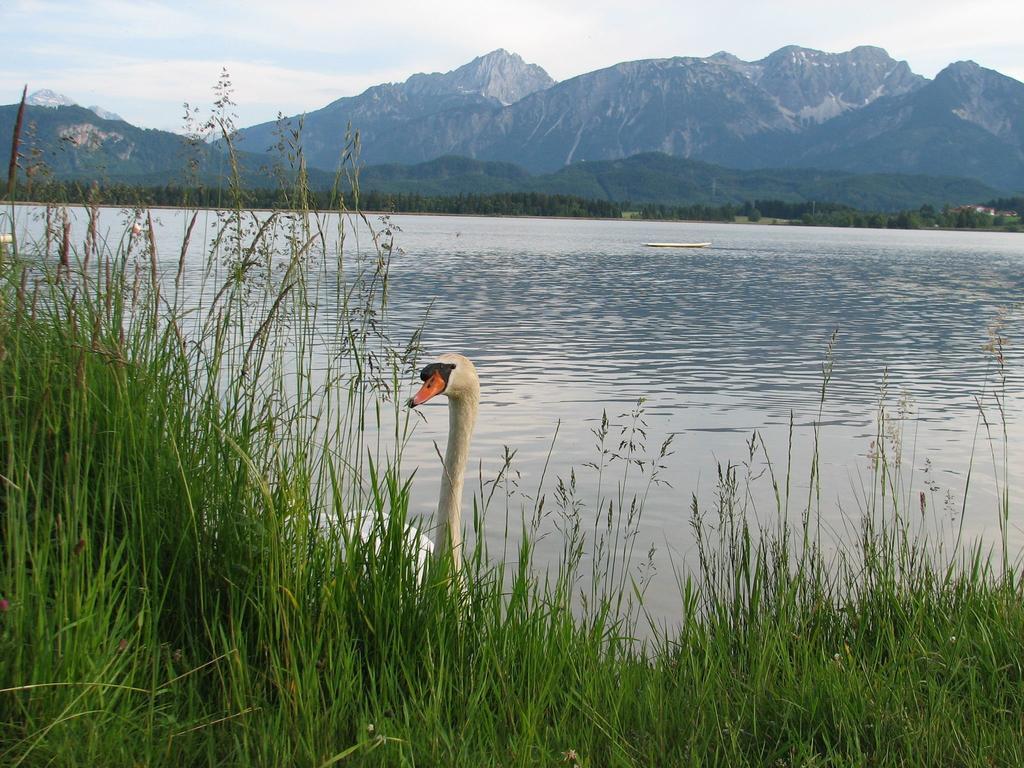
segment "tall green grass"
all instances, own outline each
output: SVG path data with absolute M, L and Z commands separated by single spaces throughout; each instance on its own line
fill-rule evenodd
M 721 469 L 714 509 L 691 508 L 699 562 L 678 576 L 683 610 L 664 627 L 646 616 L 634 551 L 643 500 L 671 446 L 666 443 L 641 467 L 644 410 L 638 406 L 617 436 L 606 419 L 596 431 L 599 501 L 584 504 L 572 476 L 557 480 L 547 508 L 556 510 L 564 546 L 558 563 L 539 563 L 532 554 L 545 502 L 508 519 L 503 554 L 491 553 L 480 535 L 460 575 L 442 555 L 421 579 L 403 545 L 411 479 L 400 458 L 409 430 L 399 391 L 417 362 L 416 340 L 400 345 L 387 336 L 388 231 L 360 252 L 351 247 L 349 215 L 276 214 L 255 220 L 238 207 L 223 213 L 201 267 L 186 259 L 196 220 L 186 217 L 178 270 L 161 270 L 150 217 L 132 211 L 120 242 L 103 242 L 91 217 L 84 242 L 73 244 L 57 210 L 45 238 L 6 253 L 0 283 L 0 762 L 5 765 L 850 765 L 1018 765 L 1024 763 L 1024 618 L 1018 572 L 1008 559 L 959 545 L 945 553 L 920 531 L 911 496 L 902 492 L 882 415 L 870 491 L 857 535 L 839 543 L 822 536 L 816 460 L 807 500 L 791 500 L 792 465 L 769 465 L 778 505 L 767 522 L 752 516 L 736 466 Z M 320 512 L 362 508 L 392 515 L 377 544 L 321 535 L 315 522 Z M 501 476 L 474 500 L 473 529 L 502 487 Z M 201 307 L 187 301 L 183 280 L 201 274 Z

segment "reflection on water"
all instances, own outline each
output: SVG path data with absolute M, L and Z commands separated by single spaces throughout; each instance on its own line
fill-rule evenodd
M 1011 460 L 1024 446 L 1020 341 L 1024 328 L 1019 305 L 1024 285 L 1024 237 L 1008 234 L 840 230 L 792 227 L 397 216 L 389 319 L 394 337 L 402 341 L 425 321 L 422 343 L 429 354 L 452 350 L 471 356 L 481 376 L 483 395 L 472 455 L 487 479 L 499 468 L 503 445 L 516 451 L 519 487 L 533 495 L 558 426 L 548 478 L 596 460 L 592 430 L 605 410 L 614 423 L 644 397 L 652 452 L 670 432 L 676 435 L 664 475 L 672 484 L 651 489 L 637 550 L 654 543 L 662 552 L 660 584 L 672 585 L 670 563 L 685 563 L 691 549 L 687 524 L 692 493 L 707 508 L 714 496 L 718 462 L 740 464 L 747 460 L 750 435 L 758 429 L 777 468 L 787 463 L 790 418 L 794 426 L 793 497 L 806 503 L 813 429 L 821 407 L 822 518 L 836 529 L 862 504 L 880 399 L 884 395 L 903 432 L 902 462 L 915 484 L 952 515 L 963 502 L 967 468 L 974 457 L 965 530 L 974 536 L 996 528 L 996 503 L 992 451 L 977 404 L 984 401 L 995 432 L 1002 430 L 992 390 L 1003 385 L 986 343 L 996 321 L 1011 344 L 1006 350 L 1004 405 Z M 415 511 L 428 516 L 436 503 L 439 463 L 433 443 L 446 437 L 446 410 L 428 406 L 406 455 L 407 466 L 421 465 L 414 491 Z M 176 261 L 183 227 L 178 213 L 161 212 L 164 259 Z M 1014 500 L 1024 488 L 1022 475 L 1011 462 L 1011 542 L 1020 547 L 1024 534 L 1013 516 Z M 641 242 L 707 240 L 714 246 L 700 250 L 645 249 Z M 763 478 L 750 502 L 766 517 L 775 504 L 771 487 Z M 831 379 L 821 406 L 822 366 L 832 332 L 837 332 Z M 368 236 L 347 239 L 345 248 L 369 248 Z M 488 520 L 488 535 L 500 537 L 505 522 Z M 765 467 L 760 459 L 749 470 L 756 475 Z

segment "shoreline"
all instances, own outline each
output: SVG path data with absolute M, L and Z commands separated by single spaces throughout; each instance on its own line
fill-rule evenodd
M 882 230 L 956 232 L 983 232 L 1014 235 L 1024 233 L 997 228 L 978 227 L 974 228 L 940 227 L 897 228 L 879 227 L 845 227 L 827 224 L 804 224 L 794 220 L 774 219 L 767 221 L 684 220 L 680 219 L 645 219 L 622 216 L 614 218 L 586 216 L 490 214 L 434 212 L 418 211 L 335 210 L 315 209 L 310 210 L 256 207 L 245 207 L 243 211 L 265 213 L 320 213 L 374 216 L 431 216 L 438 217 L 581 221 L 675 224 L 719 224 L 726 225 L 846 229 L 855 230 Z M 198 211 L 220 212 L 234 209 L 203 206 L 178 206 L 165 204 L 142 207 L 147 210 Z M 90 207 L 82 203 L 60 203 L 19 200 L 15 201 L 5 201 L 4 205 L 30 207 L 61 206 L 84 209 Z M 115 210 L 130 210 L 134 206 L 99 203 L 94 207 Z

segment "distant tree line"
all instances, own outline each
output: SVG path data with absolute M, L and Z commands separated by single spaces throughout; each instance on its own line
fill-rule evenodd
M 367 210 L 383 211 L 514 216 L 548 216 L 614 218 L 622 218 L 623 204 L 611 201 L 590 199 L 569 195 L 532 192 L 482 193 L 462 194 L 446 196 L 427 196 L 416 193 L 386 193 L 374 191 L 361 192 L 359 199 L 360 207 Z
M 53 182 L 36 186 L 24 195 L 34 201 L 76 204 L 98 203 L 131 206 L 167 206 L 232 207 L 237 204 L 249 208 L 308 208 L 316 210 L 338 210 L 343 203 L 350 209 L 407 213 L 434 213 L 500 216 L 545 216 L 622 218 L 623 204 L 605 200 L 594 200 L 568 195 L 532 192 L 484 193 L 431 196 L 415 193 L 387 193 L 370 190 L 358 194 L 319 190 L 308 190 L 299 194 L 295 190 L 265 189 L 247 189 L 238 191 L 236 200 L 225 190 L 214 188 L 192 188 L 171 184 L 160 186 L 139 186 L 124 184 L 87 185 L 77 182 Z
M 672 205 L 656 203 L 645 203 L 638 206 L 636 211 L 640 218 L 650 220 L 719 221 L 732 222 L 740 212 L 741 208 L 730 204 L 719 206 L 712 206 L 700 204 L 688 205 Z
M 939 210 L 930 205 L 924 205 L 917 209 L 889 212 L 862 211 L 845 205 L 827 202 L 791 202 L 779 200 L 753 200 L 739 206 L 729 204 L 720 206 L 647 204 L 639 207 L 638 212 L 641 218 L 664 220 L 732 221 L 739 215 L 756 222 L 765 217 L 807 226 L 818 226 L 903 229 L 942 228 L 952 229 L 997 228 L 1013 231 L 1024 230 L 1019 216 L 1015 219 L 981 213 L 970 207 L 945 207 Z M 1024 198 L 1007 198 L 988 202 L 988 207 L 1004 210 L 1024 211 Z
M 628 202 L 589 199 L 568 195 L 533 192 L 473 193 L 434 196 L 417 193 L 389 193 L 370 190 L 359 193 L 317 190 L 247 189 L 229 191 L 215 187 L 187 187 L 174 184 L 143 186 L 120 183 L 94 184 L 48 181 L 25 189 L 21 197 L 43 203 L 89 204 L 93 203 L 129 206 L 188 206 L 218 208 L 232 207 L 324 210 L 355 209 L 404 213 L 466 214 L 494 216 L 531 216 L 621 218 L 626 210 L 643 219 L 730 222 L 741 216 L 756 222 L 766 217 L 808 226 L 909 229 L 927 228 L 1024 230 L 1021 217 L 991 216 L 968 206 L 937 209 L 930 205 L 897 212 L 870 212 L 831 202 L 791 202 L 774 199 L 754 200 L 738 205 L 681 205 L 646 203 L 634 207 Z M 1024 197 L 1010 197 L 984 203 L 992 209 L 1024 213 Z
M 1008 231 L 1018 231 L 1022 229 L 1020 219 L 984 214 L 971 207 L 945 207 L 939 210 L 930 205 L 924 205 L 917 209 L 900 211 L 895 213 L 863 212 L 847 208 L 824 212 L 806 212 L 799 217 L 798 222 L 805 225 L 814 226 L 860 227 L 900 229 L 943 228 L 950 229 L 1004 229 Z

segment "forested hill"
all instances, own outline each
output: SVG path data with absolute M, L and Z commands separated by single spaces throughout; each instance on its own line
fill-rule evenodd
M 539 193 L 618 203 L 681 205 L 740 205 L 754 199 L 774 199 L 792 202 L 828 201 L 863 210 L 893 211 L 925 205 L 940 206 L 973 203 L 1006 195 L 1000 191 L 972 179 L 884 173 L 860 174 L 844 171 L 796 168 L 743 170 L 658 153 L 646 153 L 619 160 L 577 162 L 552 173 L 533 174 L 513 163 L 448 156 L 413 165 L 393 164 L 367 165 L 358 169 L 358 182 L 363 191 L 441 197 L 475 194 Z M 140 129 L 121 120 L 105 119 L 76 105 L 54 108 L 28 107 L 20 148 L 20 169 L 26 184 L 57 180 L 145 187 L 190 186 L 206 189 L 226 189 L 235 171 L 242 187 L 253 189 L 293 188 L 298 174 L 292 157 L 235 152 L 232 159 L 224 148 L 163 131 Z M 337 174 L 306 168 L 306 182 L 311 190 L 351 189 L 351 174 Z M 0 107 L 0 146 L 10 146 L 18 105 Z
M 552 174 L 531 175 L 511 164 L 448 157 L 412 166 L 389 165 L 365 167 L 358 178 L 362 190 L 432 196 L 518 192 L 538 192 L 625 203 L 660 203 L 670 205 L 741 205 L 754 199 L 774 199 L 792 202 L 831 202 L 862 210 L 894 211 L 926 205 L 938 206 L 966 204 L 999 197 L 999 191 L 971 179 L 893 174 L 864 174 L 808 169 L 777 169 L 746 171 L 649 152 L 621 160 L 575 163 Z

